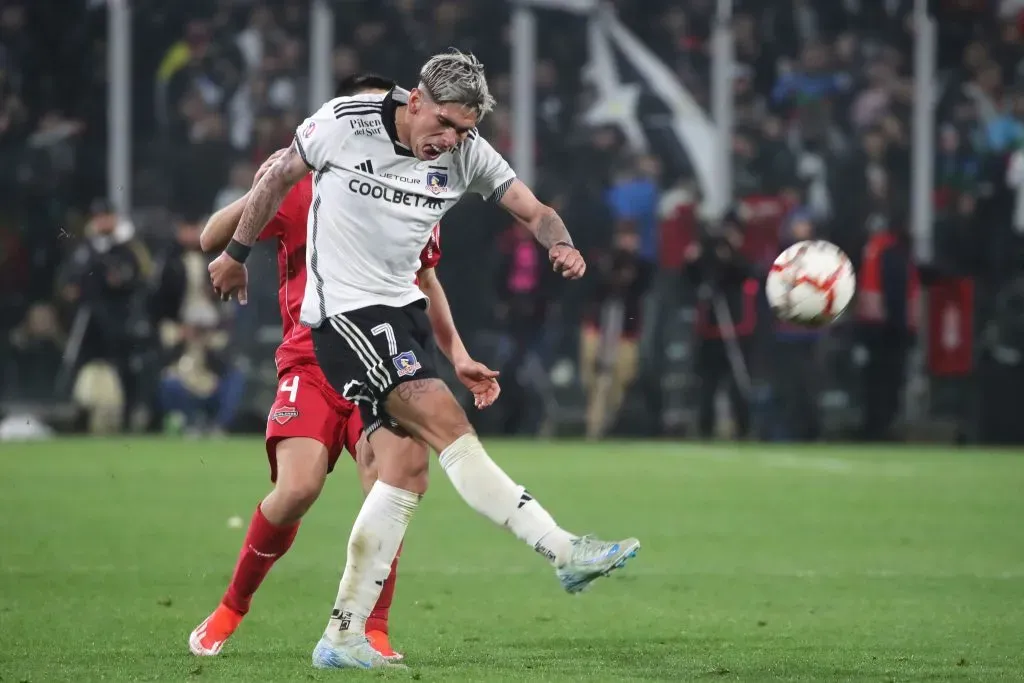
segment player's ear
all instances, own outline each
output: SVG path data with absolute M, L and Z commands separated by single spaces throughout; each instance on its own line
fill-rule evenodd
M 410 92 L 407 105 L 410 114 L 417 115 L 422 106 L 423 98 L 421 91 L 417 88 L 413 88 Z

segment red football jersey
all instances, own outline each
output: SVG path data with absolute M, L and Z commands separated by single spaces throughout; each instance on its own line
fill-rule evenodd
M 316 363 L 311 331 L 299 322 L 300 312 L 306 284 L 306 268 L 307 218 L 312 202 L 313 181 L 312 175 L 308 175 L 289 191 L 275 215 L 259 235 L 260 240 L 277 238 L 278 267 L 279 271 L 279 302 L 283 332 L 282 341 L 275 355 L 278 372 L 303 363 Z M 429 239 L 420 256 L 421 268 L 432 268 L 437 266 L 441 256 L 438 224 L 434 228 Z

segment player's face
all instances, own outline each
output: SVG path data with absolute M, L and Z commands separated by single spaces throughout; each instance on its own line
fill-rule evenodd
M 440 104 L 433 102 L 419 91 L 415 91 L 409 102 L 410 115 L 410 146 L 417 159 L 428 161 L 436 159 L 462 142 L 476 125 L 478 117 L 474 112 L 464 106 L 452 103 Z

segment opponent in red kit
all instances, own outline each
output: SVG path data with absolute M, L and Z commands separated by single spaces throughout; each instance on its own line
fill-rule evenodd
M 276 353 L 279 390 L 268 417 L 266 446 L 274 488 L 255 511 L 228 589 L 216 610 L 189 635 L 190 651 L 199 656 L 217 655 L 249 609 L 251 599 L 272 566 L 291 547 L 301 519 L 319 495 L 343 448 L 356 459 L 364 495 L 377 480 L 372 451 L 361 434 L 363 426 L 358 409 L 332 389 L 317 365 L 310 330 L 299 323 L 299 313 L 306 282 L 305 256 L 308 214 L 312 200 L 312 175 L 295 185 L 259 238 L 278 240 L 279 296 L 284 338 Z M 367 625 L 373 647 L 388 659 L 402 659 L 388 644 L 388 617 L 394 591 L 398 555 Z M 212 215 L 200 240 L 205 251 L 221 250 L 231 238 L 248 198 L 244 197 Z M 437 225 L 421 255 L 420 285 L 454 330 L 445 296 L 433 270 L 440 258 Z M 385 78 L 355 76 L 339 89 L 340 95 L 391 89 Z M 260 167 L 257 180 L 276 159 L 277 153 Z

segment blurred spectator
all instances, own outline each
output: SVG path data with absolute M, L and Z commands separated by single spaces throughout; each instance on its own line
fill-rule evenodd
M 143 244 L 134 237 L 134 227 L 129 221 L 120 221 L 106 201 L 98 200 L 92 206 L 91 217 L 85 228 L 85 239 L 72 253 L 61 274 L 60 296 L 68 312 L 74 320 L 70 341 L 78 347 L 77 365 L 80 369 L 73 393 L 86 408 L 102 412 L 106 417 L 95 423 L 97 429 L 110 430 L 119 428 L 135 397 L 135 382 L 126 350 L 132 348 L 133 336 L 130 325 L 152 268 L 149 254 Z
M 553 276 L 546 251 L 538 245 L 532 234 L 523 226 L 515 224 L 502 236 L 500 262 L 495 272 L 498 297 L 497 319 L 504 332 L 505 342 L 509 350 L 504 354 L 505 360 L 498 368 L 504 378 L 502 399 L 504 414 L 504 434 L 520 434 L 528 423 L 530 417 L 530 398 L 527 384 L 522 374 L 529 358 L 535 354 L 542 337 L 544 323 L 549 312 Z
M 697 348 L 695 355 L 696 373 L 700 382 L 699 419 L 699 435 L 706 439 L 714 435 L 716 399 L 720 388 L 725 384 L 729 396 L 736 436 L 746 438 L 750 433 L 749 361 L 751 340 L 756 326 L 756 294 L 758 287 L 749 264 L 743 254 L 743 233 L 737 216 L 730 214 L 717 226 L 708 226 L 700 240 L 691 245 L 686 256 L 685 274 L 698 290 Z
M 833 69 L 831 51 L 826 44 L 814 41 L 804 43 L 799 65 L 789 66 L 783 62 L 780 71 L 780 75 L 772 90 L 770 98 L 772 106 L 797 125 L 804 136 L 824 140 L 830 132 L 830 121 L 835 103 L 852 85 L 848 76 Z
M 175 141 L 205 137 L 202 133 L 197 133 L 195 126 L 202 123 L 197 111 L 218 109 L 224 106 L 241 83 L 242 75 L 242 55 L 235 45 L 224 41 L 218 41 L 209 23 L 198 18 L 187 22 L 182 38 L 168 48 L 157 74 L 159 113 Z M 190 106 L 182 106 L 186 100 Z
M 173 180 L 173 196 L 175 203 L 192 212 L 208 211 L 213 204 L 231 166 L 232 153 L 223 116 L 207 108 L 201 101 L 198 93 L 192 92 L 184 99 L 183 108 L 189 126 L 188 143 L 174 153 L 176 174 Z
M 216 211 L 232 203 L 246 194 L 250 189 L 256 168 L 252 163 L 242 161 L 232 165 L 227 185 L 218 192 L 211 211 Z
M 759 193 L 764 185 L 763 169 L 760 163 L 759 137 L 756 132 L 748 129 L 738 129 L 733 132 L 732 145 L 733 189 L 733 196 L 740 199 Z
M 161 406 L 165 412 L 166 427 L 174 432 L 183 429 L 188 433 L 203 433 L 224 434 L 230 430 L 244 396 L 245 378 L 241 371 L 232 366 L 223 350 L 228 337 L 208 325 L 208 321 L 193 320 L 190 315 L 180 329 L 180 338 L 170 348 L 171 362 L 166 369 L 160 385 Z
M 616 233 L 613 248 L 590 267 L 596 286 L 584 312 L 580 346 L 580 376 L 587 397 L 586 434 L 588 438 L 599 439 L 612 427 L 628 390 L 636 376 L 638 367 L 638 339 L 641 328 L 642 300 L 653 278 L 654 266 L 639 257 L 639 236 L 631 230 L 623 229 Z
M 201 250 L 199 238 L 204 224 L 203 214 L 185 212 L 175 220 L 175 241 L 160 254 L 156 282 L 149 305 L 151 317 L 158 330 L 166 369 L 158 387 L 152 388 L 158 395 L 159 408 L 164 412 L 165 426 L 174 431 L 184 429 L 189 432 L 225 432 L 230 429 L 241 403 L 245 377 L 228 362 L 223 350 L 228 338 L 222 330 L 222 310 L 210 287 L 207 270 L 208 258 Z
M 964 196 L 970 197 L 976 194 L 981 172 L 980 165 L 974 153 L 962 139 L 960 133 L 953 124 L 947 123 L 940 129 L 936 152 L 934 189 L 936 210 L 941 213 L 947 211 L 955 211 Z
M 149 309 L 153 322 L 162 328 L 168 323 L 175 327 L 183 324 L 185 320 L 204 321 L 209 326 L 216 326 L 222 317 L 209 284 L 207 269 L 209 258 L 201 251 L 199 239 L 204 223 L 202 214 L 186 213 L 176 220 L 175 241 L 161 253 L 158 262 L 156 285 L 149 304 Z M 162 330 L 161 335 L 165 340 L 165 345 L 177 344 L 178 332 L 167 333 Z
M 659 160 L 653 156 L 641 156 L 625 167 L 616 176 L 612 186 L 608 191 L 607 202 L 611 208 L 616 231 L 631 231 L 637 234 L 640 242 L 638 254 L 641 259 L 652 264 L 656 262 L 658 246 L 658 234 L 657 230 L 659 194 L 658 184 L 661 168 Z
M 907 357 L 919 325 L 919 282 L 916 268 L 912 262 L 906 214 L 893 214 L 888 224 L 871 238 L 866 246 L 859 273 L 856 307 L 860 337 L 867 354 L 863 377 L 865 391 L 862 437 L 868 440 L 892 439 L 891 428 L 898 414 L 900 397 L 906 379 Z
M 23 321 L 10 334 L 10 354 L 4 361 L 8 371 L 4 373 L 10 397 L 22 401 L 46 401 L 52 399 L 61 363 L 65 340 L 65 336 L 60 326 L 56 309 L 48 303 L 36 303 L 30 307 Z

